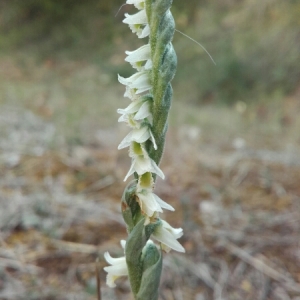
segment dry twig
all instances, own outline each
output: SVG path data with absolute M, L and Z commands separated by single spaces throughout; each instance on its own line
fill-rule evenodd
M 98 300 L 101 300 L 101 285 L 100 272 L 99 259 L 97 259 L 95 265 L 96 280 L 97 282 L 97 296 Z
M 253 257 L 248 253 L 242 249 L 236 246 L 229 242 L 225 242 L 223 246 L 230 252 L 249 264 L 256 269 L 272 279 L 279 282 L 286 287 L 287 290 L 294 292 L 300 293 L 300 285 L 296 283 L 289 278 L 283 274 L 272 268 L 266 264 L 261 260 L 257 258 Z

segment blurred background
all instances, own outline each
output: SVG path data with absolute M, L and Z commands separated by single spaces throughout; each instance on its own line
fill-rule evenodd
M 164 212 L 164 218 L 175 227 L 183 227 L 185 234 L 180 240 L 186 250 L 185 256 L 174 252 L 165 256 L 160 295 L 161 300 L 206 300 L 215 299 L 300 300 L 300 294 L 300 76 L 300 2 L 296 0 L 195 0 L 183 1 L 175 0 L 172 9 L 177 28 L 203 45 L 215 61 L 215 66 L 201 47 L 178 32 L 174 36 L 174 47 L 178 56 L 178 70 L 173 82 L 174 94 L 165 154 L 161 165 L 167 180 L 157 182 L 156 193 L 176 208 L 176 213 Z M 123 179 L 130 165 L 127 150 L 117 151 L 117 146 L 128 130 L 117 122 L 116 109 L 128 106 L 128 99 L 123 98 L 124 87 L 117 82 L 117 74 L 127 77 L 135 71 L 124 60 L 126 50 L 133 50 L 146 42 L 137 38 L 122 21 L 125 12 L 134 13 L 135 9 L 129 5 L 119 8 L 125 1 L 77 0 L 0 0 L 0 285 L 0 299 L 56 299 L 96 299 L 95 260 L 99 257 L 102 299 L 131 299 L 128 281 L 120 278 L 117 289 L 106 288 L 103 253 L 108 250 L 112 256 L 122 256 L 119 240 L 126 238 L 126 230 L 120 212 L 119 201 L 125 186 Z

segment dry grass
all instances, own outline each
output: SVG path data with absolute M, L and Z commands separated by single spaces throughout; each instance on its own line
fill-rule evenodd
M 123 178 L 129 165 L 126 151 L 118 152 L 116 147 L 124 132 L 116 126 L 115 107 L 126 105 L 126 100 L 119 99 L 123 89 L 116 87 L 102 71 L 83 63 L 70 62 L 58 66 L 49 61 L 40 66 L 32 65 L 30 75 L 27 66 L 22 67 L 15 61 L 4 59 L 1 77 L 0 148 L 0 193 L 0 299 L 96 299 L 95 260 L 99 257 L 99 266 L 104 267 L 103 252 L 107 251 L 116 256 L 121 254 L 119 240 L 126 237 L 126 231 L 120 214 L 119 201 L 124 187 Z M 300 205 L 300 160 L 298 127 L 299 93 L 272 105 L 260 105 L 245 108 L 241 102 L 236 108 L 206 106 L 201 108 L 180 103 L 175 97 L 167 145 L 162 165 L 167 179 L 157 183 L 157 193 L 176 208 L 176 213 L 165 213 L 166 219 L 175 226 L 183 227 L 185 234 L 181 241 L 187 252 L 184 256 L 174 253 L 165 256 L 160 295 L 160 300 L 204 300 L 217 299 L 297 300 L 300 296 Z M 129 285 L 125 279 L 120 281 L 117 290 L 108 289 L 105 284 L 105 274 L 101 271 L 102 299 L 130 299 Z

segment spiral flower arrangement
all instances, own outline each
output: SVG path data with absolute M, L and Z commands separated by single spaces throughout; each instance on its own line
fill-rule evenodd
M 124 109 L 118 109 L 118 113 L 121 115 L 118 121 L 126 123 L 131 129 L 130 133 L 119 143 L 118 149 L 129 148 L 129 155 L 131 159 L 131 166 L 124 180 L 125 182 L 132 174 L 135 178 L 127 185 L 122 198 L 121 207 L 124 220 L 127 226 L 128 236 L 127 241 L 122 240 L 121 244 L 124 250 L 124 257 L 118 258 L 112 258 L 107 251 L 104 256 L 110 266 L 103 268 L 107 273 L 107 284 L 111 287 L 115 287 L 115 280 L 120 276 L 128 275 L 135 299 L 144 300 L 153 300 L 158 299 L 158 290 L 162 267 L 162 251 L 168 252 L 172 249 L 181 252 L 185 251 L 181 244 L 176 240 L 184 234 L 181 228 L 174 228 L 158 215 L 165 209 L 174 211 L 173 207 L 161 199 L 154 191 L 156 177 L 165 177 L 159 165 L 163 152 L 167 127 L 167 122 L 172 96 L 172 88 L 170 82 L 173 78 L 176 70 L 177 60 L 175 52 L 171 43 L 175 28 L 174 20 L 170 11 L 172 0 L 127 0 L 125 3 L 134 5 L 139 11 L 134 15 L 125 14 L 124 23 L 129 25 L 130 29 L 141 39 L 149 37 L 147 44 L 134 51 L 126 51 L 126 61 L 130 63 L 137 72 L 128 78 L 118 76 L 119 82 L 125 86 L 126 90 L 124 96 L 131 100 L 130 104 Z M 153 242 L 153 238 L 159 245 Z

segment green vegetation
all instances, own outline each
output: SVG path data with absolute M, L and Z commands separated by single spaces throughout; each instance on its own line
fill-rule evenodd
M 300 44 L 300 1 L 283 1 L 277 0 L 261 1 L 257 0 L 231 1 L 220 1 L 197 0 L 183 1 L 175 0 L 173 11 L 178 29 L 188 34 L 202 44 L 213 57 L 218 66 L 214 66 L 205 52 L 198 46 L 177 33 L 174 42 L 179 58 L 178 72 L 174 84 L 178 87 L 180 98 L 187 97 L 194 103 L 205 102 L 221 102 L 230 104 L 240 100 L 246 102 L 272 98 L 275 93 L 285 95 L 292 92 L 300 82 L 299 54 Z M 47 59 L 62 59 L 90 61 L 99 65 L 109 72 L 116 73 L 130 74 L 130 68 L 121 62 L 120 54 L 126 49 L 135 49 L 137 42 L 122 24 L 122 15 L 126 12 L 131 12 L 129 6 L 124 6 L 115 18 L 116 13 L 124 1 L 104 1 L 88 0 L 84 1 L 66 0 L 31 0 L 25 1 L 5 0 L 0 3 L 0 45 L 2 53 L 14 51 L 31 56 L 34 60 L 43 61 Z
M 183 77 L 188 78 L 190 82 L 185 81 L 185 89 L 192 89 L 195 85 L 200 87 L 194 97 L 196 102 L 200 99 L 208 101 L 217 100 L 231 103 L 239 100 L 250 101 L 272 96 L 275 93 L 280 92 L 284 94 L 292 92 L 300 81 L 299 54 L 300 44 L 300 3 L 296 1 L 254 1 L 215 1 L 211 4 L 208 0 L 202 5 L 198 6 L 197 14 L 192 25 L 187 22 L 184 13 L 178 15 L 178 19 L 183 20 L 183 24 L 178 27 L 202 43 L 215 59 L 217 66 L 213 66 L 205 53 L 198 47 L 186 41 L 184 43 L 177 38 L 177 47 L 181 48 L 180 67 L 176 81 L 181 81 Z

